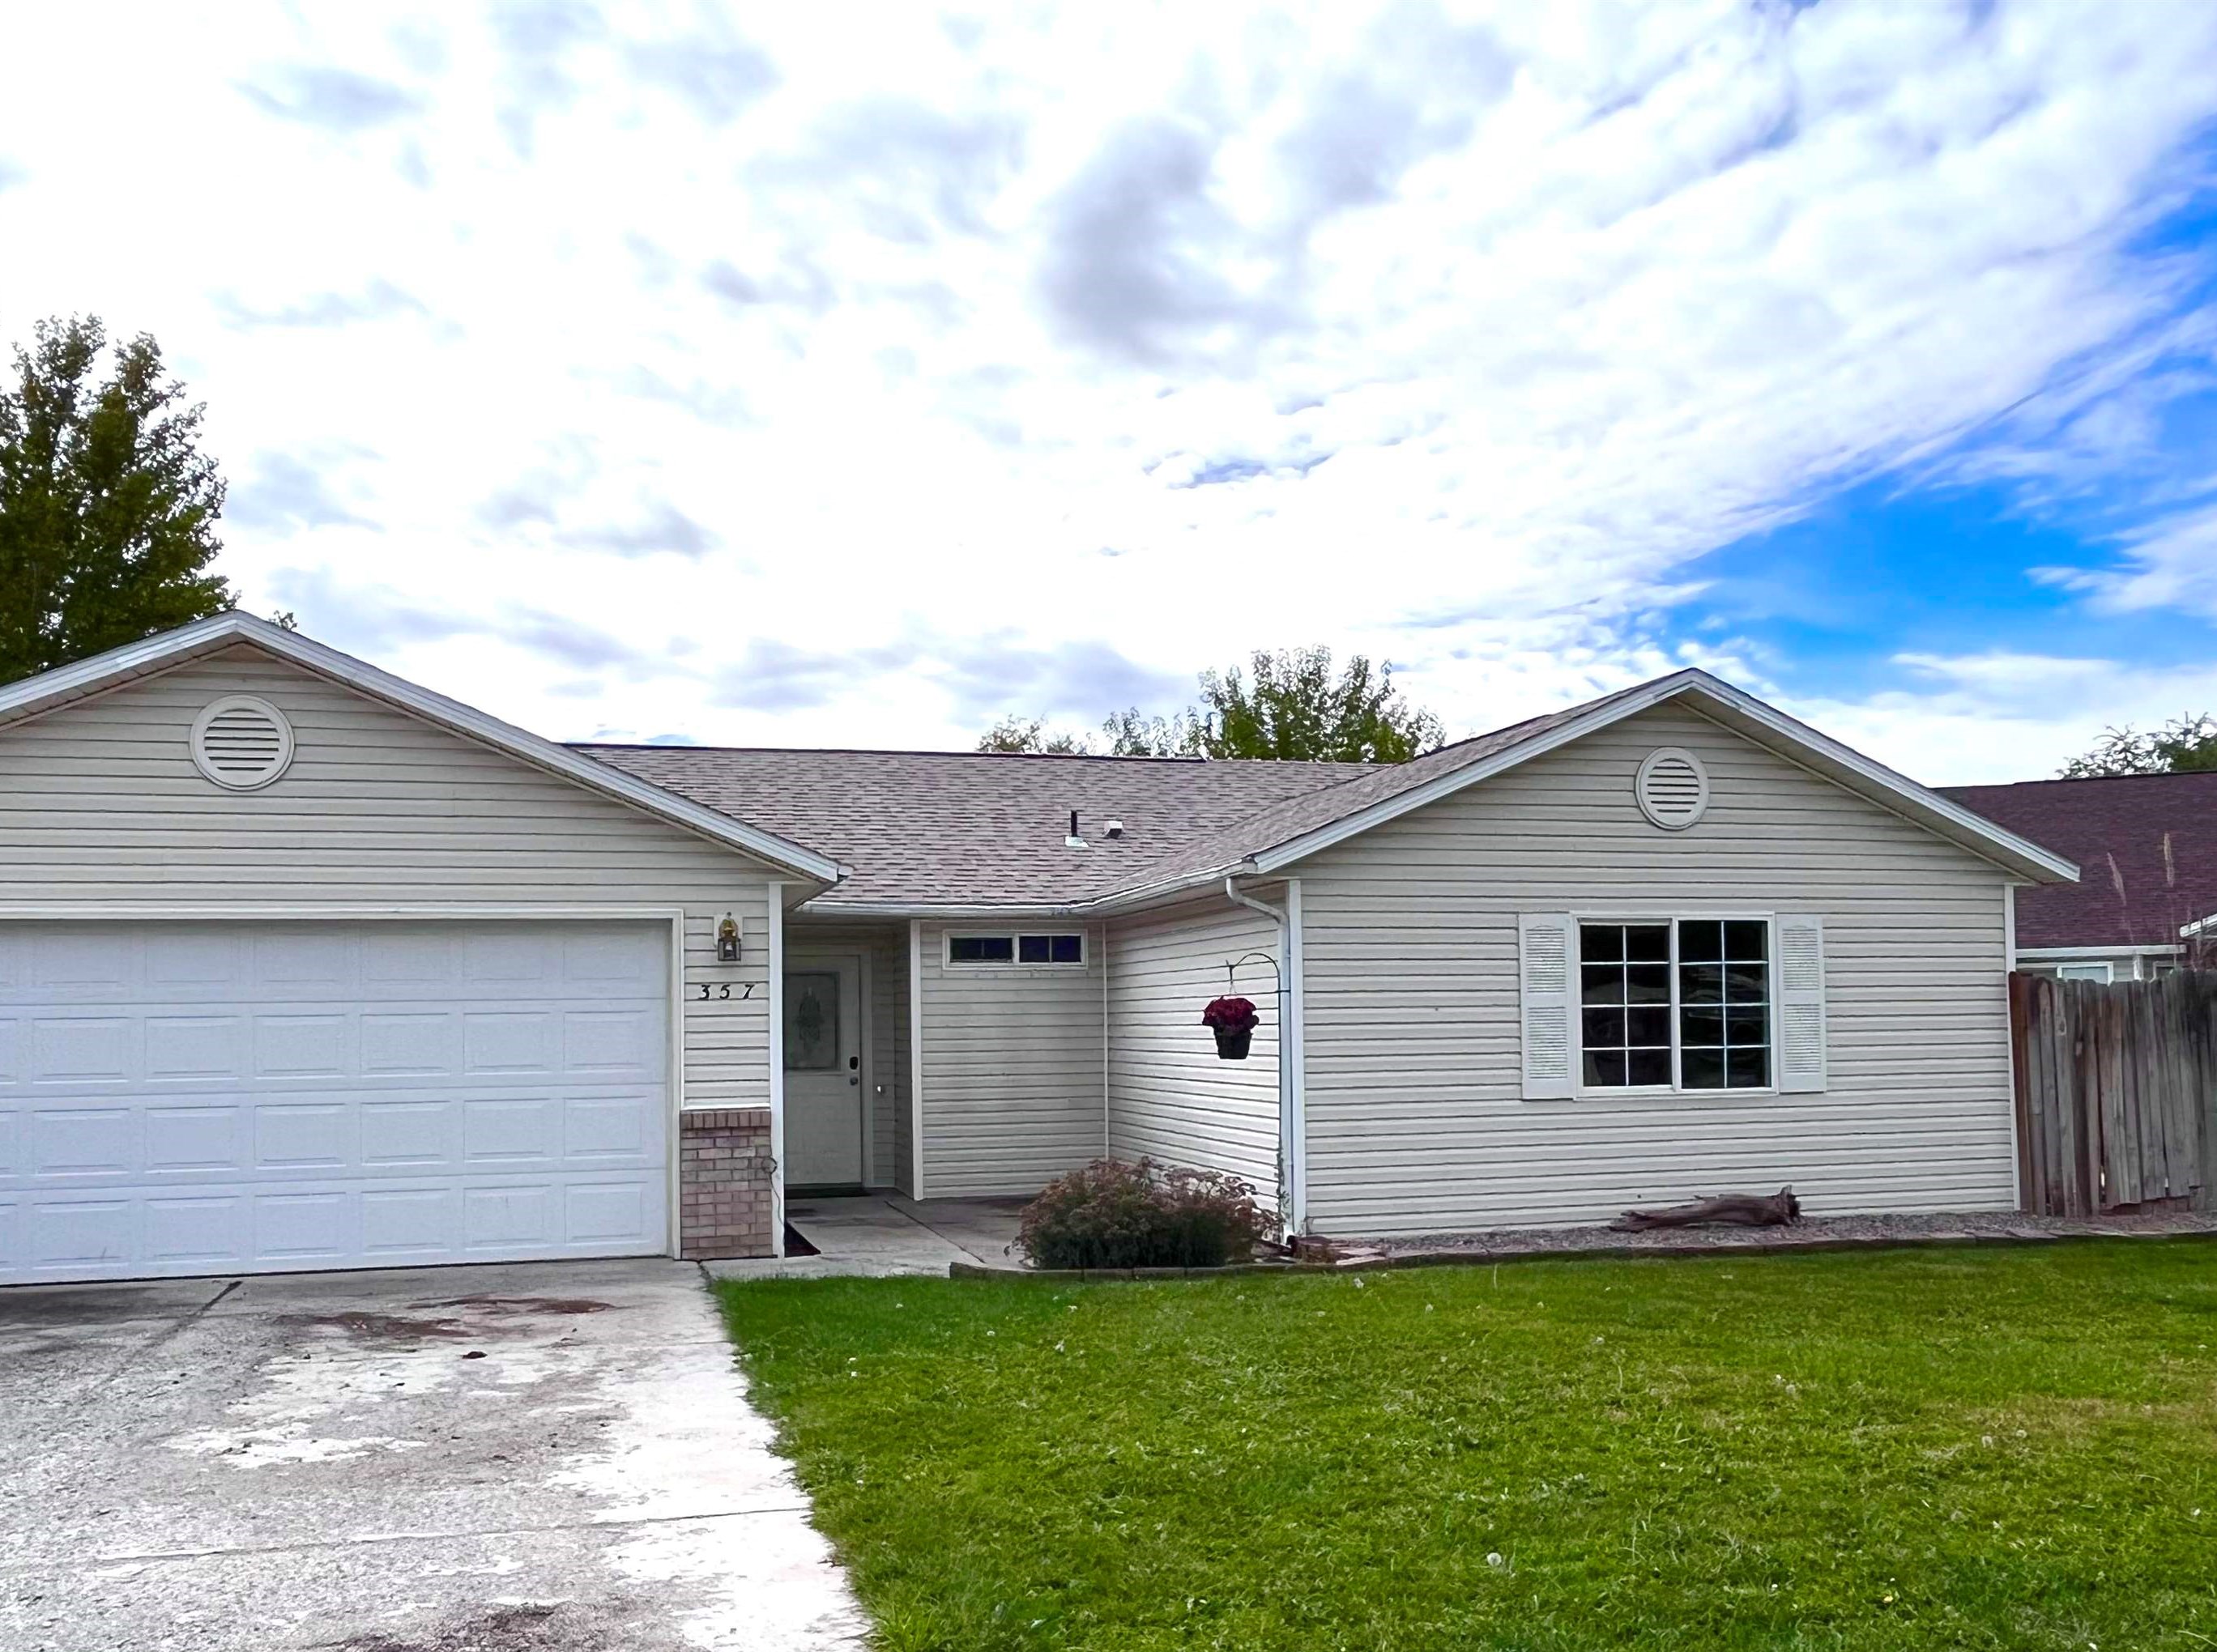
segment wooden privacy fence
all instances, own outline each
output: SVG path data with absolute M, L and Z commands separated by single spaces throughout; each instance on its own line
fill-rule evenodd
M 2217 1150 L 2217 971 L 2182 971 L 2155 980 L 2107 983 L 2014 973 L 2009 977 L 2022 1209 L 2035 1215 L 2088 1216 L 2149 1205 L 2213 1209 L 2212 1153 Z

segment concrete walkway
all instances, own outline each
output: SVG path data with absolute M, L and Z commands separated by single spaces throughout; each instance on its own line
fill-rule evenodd
M 1013 1248 L 1022 1200 L 911 1200 L 894 1193 L 793 1199 L 787 1207 L 787 1223 L 819 1252 L 817 1255 L 712 1262 L 706 1265 L 712 1275 L 732 1279 L 924 1276 L 946 1277 L 954 1262 L 1016 1272 L 1022 1263 Z
M 865 1645 L 865 1623 L 764 1421 L 747 1404 L 743 1378 L 697 1268 L 672 1261 L 542 1264 L 0 1290 L 0 1643 L 11 1652 L 277 1652 L 278 1649 L 637 1652 L 826 1652 Z

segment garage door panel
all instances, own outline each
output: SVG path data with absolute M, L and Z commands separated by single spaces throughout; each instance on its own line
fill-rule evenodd
M 149 1198 L 143 1205 L 146 1259 L 155 1271 L 201 1271 L 245 1267 L 250 1261 L 250 1205 L 245 1196 L 234 1192 Z
M 367 1099 L 361 1105 L 363 1168 L 374 1172 L 420 1175 L 430 1171 L 451 1170 L 459 1165 L 461 1104 L 448 1098 Z
M 234 1083 L 247 1074 L 251 1039 L 250 1024 L 244 1016 L 225 1014 L 187 1014 L 156 1012 L 143 1019 L 144 1074 L 149 1084 L 161 1085 L 220 1080 Z
M 551 1073 L 559 1062 L 559 1024 L 557 1016 L 544 1010 L 511 1009 L 469 1012 L 462 1017 L 463 1071 L 472 1076 L 507 1076 Z
M 621 1247 L 645 1242 L 649 1237 L 650 1219 L 657 1209 L 645 1185 L 634 1182 L 573 1183 L 565 1189 L 566 1230 L 574 1242 Z
M 355 1034 L 359 1014 L 322 1010 L 256 1015 L 253 1024 L 254 1073 L 256 1077 L 285 1080 L 350 1077 L 356 1071 L 358 1060 Z
M 144 936 L 145 989 L 151 996 L 201 1002 L 235 1000 L 250 983 L 251 938 L 234 930 L 196 926 L 150 928 Z
M 668 1242 L 668 930 L 647 924 L 96 925 L 52 937 L 62 926 L 1 925 L 0 1094 L 0 1280 L 117 1278 L 492 1258 L 660 1253 Z M 120 982 L 138 983 L 114 999 L 74 1000 Z
M 260 1193 L 253 1200 L 253 1261 L 266 1265 L 338 1265 L 361 1253 L 357 1192 L 342 1186 L 319 1189 Z
M 108 1086 L 136 1079 L 140 1074 L 141 1025 L 132 1018 L 111 1014 L 40 1017 L 32 1022 L 32 1054 L 28 1076 L 33 1085 L 44 1086 L 97 1083 Z
M 642 1080 L 662 1065 L 660 1019 L 645 1009 L 571 1011 L 562 1018 L 562 1063 L 570 1072 Z
M 450 1185 L 380 1187 L 364 1191 L 361 1200 L 363 1248 L 366 1256 L 385 1263 L 449 1256 L 462 1248 L 460 1225 L 460 1189 Z
M 28 1174 L 43 1182 L 101 1179 L 111 1182 L 134 1176 L 143 1168 L 139 1150 L 139 1116 L 129 1106 L 116 1106 L 40 1107 L 29 1115 Z
M 84 1270 L 87 1276 L 139 1254 L 140 1205 L 133 1199 L 114 1196 L 90 1195 L 79 1198 L 53 1197 L 30 1205 L 24 1212 L 28 1253 L 34 1269 L 51 1274 L 59 1270 Z
M 248 1169 L 249 1113 L 244 1103 L 232 1102 L 205 1105 L 157 1106 L 144 1112 L 145 1165 L 149 1178 L 172 1180 L 188 1175 L 216 1176 L 236 1180 Z

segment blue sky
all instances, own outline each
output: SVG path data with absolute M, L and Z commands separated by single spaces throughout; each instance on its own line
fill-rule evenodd
M 1480 730 L 1690 663 L 1712 668 L 1912 774 L 1943 783 L 2049 774 L 2109 724 L 2217 707 L 2216 8 L 2175 5 L 1609 3 L 887 9 L 866 29 L 811 9 L 503 0 L 472 9 L 226 5 L 14 9 L 0 18 L 0 60 L 98 65 L 102 119 L 83 120 L 77 75 L 31 76 L 0 107 L 0 339 L 71 310 L 155 334 L 199 397 L 232 492 L 223 565 L 256 609 L 291 608 L 320 638 L 554 737 L 960 746 L 1010 711 L 1085 727 L 1118 706 L 1174 710 L 1198 671 L 1257 647 L 1318 642 L 1386 657 L 1456 731 Z

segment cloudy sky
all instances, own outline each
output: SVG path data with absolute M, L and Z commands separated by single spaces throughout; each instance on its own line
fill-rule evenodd
M 222 566 L 255 610 L 293 609 L 309 633 L 553 737 L 961 747 L 1004 711 L 1091 725 L 1115 706 L 1174 709 L 1201 669 L 1262 646 L 1321 642 L 1391 659 L 1413 696 L 1471 732 L 1689 663 L 1706 665 L 1932 781 L 2044 774 L 2109 724 L 2217 707 L 2216 6 L 1991 3 L 1386 6 L 623 7 L 528 0 L 407 14 L 383 4 L 13 6 L 0 19 L 0 341 L 66 311 L 153 334 L 198 398 L 232 490 Z

